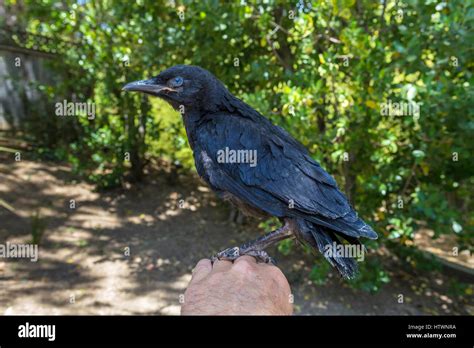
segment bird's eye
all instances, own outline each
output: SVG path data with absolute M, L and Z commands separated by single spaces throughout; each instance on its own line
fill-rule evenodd
M 173 78 L 169 81 L 169 85 L 172 87 L 179 87 L 183 85 L 184 81 L 184 79 L 183 78 L 178 76 L 178 77 Z

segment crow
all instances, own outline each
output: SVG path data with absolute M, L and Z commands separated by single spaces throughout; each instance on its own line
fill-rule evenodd
M 357 273 L 357 264 L 354 250 L 364 253 L 365 249 L 359 238 L 377 239 L 377 233 L 359 217 L 345 196 L 338 188 L 335 180 L 312 158 L 307 150 L 285 130 L 273 124 L 250 106 L 230 93 L 223 83 L 208 71 L 198 66 L 176 65 L 149 79 L 128 83 L 122 89 L 126 91 L 136 91 L 161 98 L 182 114 L 187 136 L 192 149 L 196 168 L 199 175 L 219 197 L 232 203 L 245 214 L 260 217 L 277 217 L 283 226 L 239 247 L 228 248 L 216 254 L 213 259 L 234 260 L 241 255 L 250 255 L 263 262 L 275 262 L 264 250 L 269 246 L 284 239 L 292 238 L 322 253 L 329 263 L 337 269 L 344 278 L 353 278 Z

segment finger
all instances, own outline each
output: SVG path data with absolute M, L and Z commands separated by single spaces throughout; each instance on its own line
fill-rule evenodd
M 198 281 L 206 277 L 212 270 L 212 264 L 210 260 L 208 259 L 203 259 L 198 262 L 193 270 L 192 274 L 192 278 L 191 281 Z
M 232 265 L 232 262 L 227 260 L 216 260 L 213 265 L 213 270 L 218 271 L 225 271 L 230 269 Z
M 243 262 L 254 263 L 254 265 L 257 261 L 255 257 L 248 255 L 245 255 L 241 256 L 234 261 L 234 264 L 239 264 L 237 263 Z

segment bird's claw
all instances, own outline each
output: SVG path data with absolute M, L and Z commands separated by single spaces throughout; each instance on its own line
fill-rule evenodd
M 251 256 L 255 258 L 257 262 L 268 263 L 276 265 L 276 261 L 271 257 L 263 250 L 243 250 L 238 247 L 232 247 L 234 248 L 229 248 L 222 251 L 213 256 L 212 256 L 211 260 L 213 263 L 217 260 L 221 260 L 234 261 L 239 257 L 245 255 Z
M 247 255 L 252 256 L 256 258 L 257 262 L 259 262 L 276 265 L 276 263 L 275 259 L 274 259 L 268 255 L 268 253 L 263 250 L 254 251 L 252 250 L 250 251 L 245 253 L 245 255 Z
M 233 261 L 239 257 L 240 256 L 240 248 L 238 247 L 232 247 L 234 248 L 229 248 L 217 253 L 210 258 L 213 263 L 217 260 L 222 260 Z

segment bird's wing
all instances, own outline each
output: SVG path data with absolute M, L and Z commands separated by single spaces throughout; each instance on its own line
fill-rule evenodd
M 358 217 L 343 194 L 339 190 L 334 179 L 320 167 L 318 163 L 310 157 L 306 149 L 283 130 L 266 121 L 258 122 L 228 113 L 219 113 L 205 119 L 198 128 L 197 138 L 200 145 L 195 156 L 199 171 L 205 173 L 205 178 L 215 189 L 230 193 L 247 203 L 273 215 L 281 217 L 286 216 L 301 217 L 355 237 L 363 236 L 371 238 L 376 238 L 375 232 Z M 256 163 L 229 163 L 232 158 L 232 150 L 236 156 L 256 154 Z M 229 156 L 225 157 L 226 149 Z

